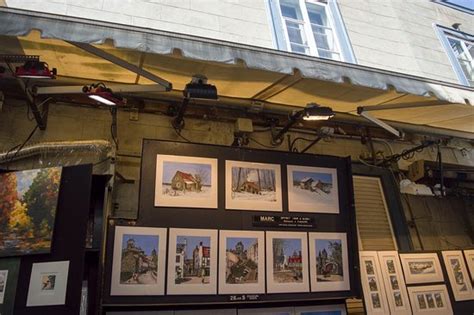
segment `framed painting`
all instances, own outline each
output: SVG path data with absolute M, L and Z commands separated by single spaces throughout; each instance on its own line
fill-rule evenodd
M 411 302 L 412 310 L 414 315 L 422 314 L 437 315 L 449 315 L 453 314 L 453 312 L 449 296 L 446 285 L 432 285 L 428 286 L 416 286 L 408 287 L 408 294 Z
M 347 314 L 346 310 L 346 306 L 343 304 L 340 304 L 336 305 L 327 305 L 313 306 L 295 307 L 295 315 L 345 315 Z
M 0 256 L 15 256 L 31 254 L 50 253 L 59 194 L 62 168 L 57 167 L 12 172 L 0 174 Z
M 307 232 L 270 232 L 266 231 L 267 283 L 267 293 L 309 292 L 308 265 L 307 236 Z
M 185 156 L 165 155 L 157 155 L 156 162 L 155 197 L 154 207 L 176 207 L 199 208 L 217 208 L 217 159 Z
M 16 293 L 19 271 L 20 262 L 20 258 L 12 258 L 4 258 L 0 259 L 0 314 L 5 315 L 12 315 L 14 310 L 14 302 Z
M 264 241 L 264 232 L 260 231 L 235 231 L 221 230 L 219 233 L 219 294 L 256 294 L 265 293 L 265 264 Z
M 397 251 L 379 251 L 378 254 L 379 263 L 381 268 L 381 272 L 385 286 L 385 289 L 390 310 L 390 314 L 399 315 L 410 315 L 412 314 L 402 269 Z
M 437 282 L 444 282 L 444 279 L 438 256 L 436 253 L 419 253 L 415 254 L 399 254 L 405 277 L 406 284 L 430 283 Z
M 267 308 L 264 307 L 260 308 L 246 308 L 238 309 L 238 315 L 294 315 L 294 307 L 283 307 Z
M 170 228 L 169 233 L 168 260 L 167 294 L 191 294 L 195 295 L 206 294 L 217 294 L 217 237 L 218 233 L 217 230 L 185 229 L 180 229 Z
M 337 169 L 314 167 L 305 166 L 287 165 L 288 181 L 288 192 L 289 212 L 296 212 L 330 213 L 339 214 L 339 202 L 337 176 Z
M 367 314 L 390 314 L 389 308 L 380 265 L 379 263 L 378 256 L 376 251 L 359 251 L 360 270 L 361 280 L 364 298 L 365 307 Z
M 309 233 L 310 274 L 312 292 L 331 291 L 341 291 L 350 290 L 350 284 L 347 239 L 346 233 Z
M 226 185 L 225 189 L 226 203 L 226 209 L 245 210 L 272 211 L 282 211 L 281 167 L 279 164 L 270 164 L 235 161 L 228 161 L 226 163 Z
M 26 306 L 64 305 L 65 303 L 69 265 L 69 261 L 59 261 L 57 262 L 53 262 L 37 263 L 33 264 L 32 269 L 29 286 Z
M 458 250 L 451 251 L 443 251 L 442 253 L 443 259 L 447 272 L 453 294 L 456 301 L 470 300 L 474 299 L 474 293 L 472 285 L 464 259 L 462 251 Z
M 167 229 L 163 228 L 116 226 L 115 230 L 113 260 L 111 286 L 111 295 L 163 295 L 165 284 L 165 265 L 166 245 Z
M 474 249 L 470 250 L 463 250 L 464 254 L 467 264 L 468 269 L 471 277 L 471 283 L 474 288 Z

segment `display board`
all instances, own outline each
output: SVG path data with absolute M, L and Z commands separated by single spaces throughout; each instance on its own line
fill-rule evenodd
M 112 307 L 119 305 L 184 305 L 238 303 L 256 303 L 269 304 L 284 301 L 308 301 L 318 305 L 329 299 L 344 299 L 359 294 L 357 235 L 353 196 L 350 158 L 295 153 L 153 140 L 144 140 L 142 156 L 138 220 L 126 223 L 112 221 L 107 237 L 107 250 L 105 270 L 103 305 Z M 128 257 L 140 257 L 136 261 Z

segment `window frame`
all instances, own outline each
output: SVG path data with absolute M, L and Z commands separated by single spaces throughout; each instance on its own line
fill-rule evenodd
M 348 37 L 336 1 L 334 0 L 327 0 L 326 3 L 316 0 L 293 0 L 298 6 L 303 19 L 303 29 L 305 37 L 303 40 L 308 48 L 310 52 L 305 54 L 330 60 L 357 63 Z M 337 50 L 333 52 L 339 54 L 339 60 L 319 56 L 318 49 L 311 25 L 307 8 L 306 3 L 322 6 L 326 14 L 329 28 L 332 30 L 332 36 L 334 36 L 334 43 Z M 280 5 L 280 0 L 266 0 L 269 19 L 273 32 L 273 41 L 277 49 L 292 52 L 286 25 L 287 18 L 283 17 Z
M 453 38 L 459 40 L 463 42 L 469 41 L 474 42 L 474 36 L 463 32 L 442 26 L 437 24 L 433 24 L 438 37 L 446 53 L 454 71 L 459 80 L 460 84 L 471 87 L 474 87 L 474 83 L 472 86 L 469 81 L 461 66 L 461 65 L 450 44 L 448 38 Z M 471 58 L 474 58 L 472 55 Z

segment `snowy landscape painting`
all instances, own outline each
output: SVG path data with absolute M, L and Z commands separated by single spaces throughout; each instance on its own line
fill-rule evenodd
M 157 155 L 157 168 L 155 194 L 155 206 L 172 206 L 214 208 L 217 208 L 217 161 L 213 159 L 177 156 Z
M 329 213 L 339 213 L 338 189 L 337 180 L 337 170 L 335 169 L 303 166 L 287 165 L 288 175 L 289 211 L 300 212 Z
M 281 190 L 280 165 L 230 161 L 226 161 L 226 207 L 230 209 L 238 209 L 270 211 L 281 211 Z

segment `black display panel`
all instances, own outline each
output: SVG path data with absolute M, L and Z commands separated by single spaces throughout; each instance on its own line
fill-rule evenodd
M 110 296 L 113 249 L 115 225 L 128 225 L 112 220 L 107 237 L 107 250 L 105 270 L 103 305 L 110 307 L 117 305 L 139 306 L 192 305 L 234 303 L 261 303 L 267 305 L 284 301 L 303 302 L 307 301 L 316 304 L 323 304 L 329 300 L 335 300 L 360 295 L 360 280 L 358 274 L 358 246 L 352 182 L 351 161 L 349 157 L 345 158 L 330 156 L 303 154 L 277 151 L 248 149 L 222 146 L 150 140 L 144 140 L 142 157 L 138 220 L 129 225 L 148 227 L 206 229 L 227 230 L 284 231 L 307 232 L 332 232 L 347 233 L 350 290 L 322 292 L 261 294 L 254 300 L 235 300 L 235 295 L 173 295 L 153 296 Z M 218 159 L 218 200 L 217 209 L 174 207 L 154 207 L 155 191 L 156 160 L 159 155 L 169 155 L 212 158 Z M 282 211 L 225 210 L 225 166 L 226 160 L 276 164 L 281 165 Z M 296 165 L 337 169 L 337 175 L 339 202 L 339 214 L 288 212 L 288 198 L 287 165 Z M 274 216 L 278 224 L 272 225 L 259 223 L 258 216 Z M 292 225 L 293 217 L 303 217 L 302 224 Z

